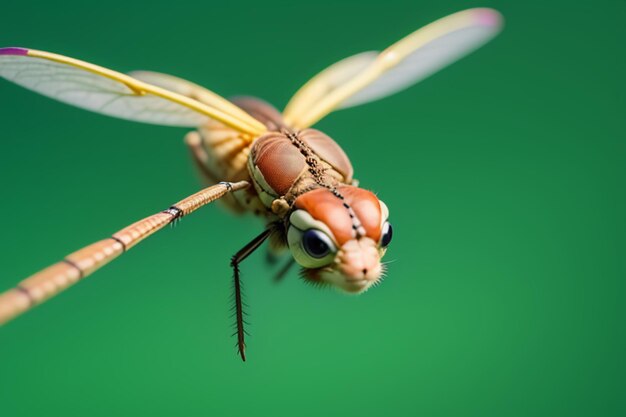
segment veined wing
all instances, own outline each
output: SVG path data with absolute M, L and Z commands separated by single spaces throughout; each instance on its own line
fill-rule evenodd
M 348 82 L 364 70 L 375 61 L 379 54 L 379 51 L 370 51 L 354 55 L 337 62 L 316 75 L 303 86 L 298 91 L 289 102 L 284 111 L 284 117 L 289 121 L 298 115 L 302 115 L 311 110 L 312 106 L 340 86 Z
M 284 114 L 286 122 L 296 128 L 304 128 L 312 125 L 334 110 L 355 106 L 382 98 L 407 88 L 476 49 L 495 36 L 502 26 L 502 19 L 497 10 L 478 8 L 459 12 L 438 20 L 410 34 L 378 54 L 366 53 L 356 55 L 338 62 L 317 75 L 303 86 L 294 96 L 285 109 Z
M 139 70 L 130 72 L 129 75 L 134 78 L 147 83 L 182 95 L 191 98 L 207 105 L 221 108 L 234 116 L 244 120 L 253 117 L 236 105 L 204 87 L 189 81 L 171 75 L 150 71 Z
M 17 84 L 57 100 L 89 110 L 111 116 L 142 122 L 163 125 L 195 127 L 205 123 L 211 118 L 219 121 L 241 132 L 256 136 L 265 131 L 264 125 L 215 93 L 210 103 L 205 103 L 175 92 L 93 64 L 60 55 L 36 50 L 20 48 L 0 48 L 0 76 Z

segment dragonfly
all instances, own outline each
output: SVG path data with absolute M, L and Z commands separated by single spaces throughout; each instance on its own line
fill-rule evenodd
M 129 225 L 108 237 L 72 253 L 0 294 L 0 325 L 4 324 L 90 275 L 156 232 L 218 199 L 234 212 L 252 213 L 263 220 L 264 229 L 231 257 L 234 289 L 234 310 L 238 355 L 246 361 L 246 334 L 241 288 L 240 264 L 267 241 L 270 254 L 290 253 L 290 264 L 299 264 L 304 281 L 317 285 L 333 287 L 348 293 L 361 293 L 380 282 L 385 274 L 385 265 L 382 260 L 393 236 L 388 207 L 374 193 L 358 186 L 349 157 L 332 137 L 311 127 L 331 112 L 372 102 L 408 88 L 488 42 L 502 29 L 502 16 L 494 9 L 476 8 L 457 12 L 421 28 L 381 51 L 369 51 L 350 56 L 321 71 L 299 89 L 281 112 L 263 100 L 252 97 L 239 97 L 228 100 L 205 88 L 177 77 L 149 71 L 137 71 L 126 74 L 76 59 L 39 50 L 17 47 L 0 48 L 0 77 L 26 88 L 65 103 L 106 115 L 145 123 L 192 128 L 185 136 L 185 143 L 207 187 L 159 212 Z

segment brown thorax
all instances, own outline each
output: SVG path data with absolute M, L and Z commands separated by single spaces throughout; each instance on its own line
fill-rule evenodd
M 320 188 L 334 189 L 341 184 L 349 184 L 352 180 L 352 165 L 343 151 L 330 137 L 315 129 L 307 129 L 297 132 L 284 128 L 277 132 L 271 132 L 256 140 L 252 147 L 248 161 L 248 169 L 255 188 L 261 201 L 274 214 L 280 218 L 284 218 L 290 211 L 297 197 L 307 192 Z

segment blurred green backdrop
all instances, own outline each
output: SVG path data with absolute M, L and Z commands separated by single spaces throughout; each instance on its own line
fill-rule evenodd
M 439 1 L 191 2 L 67 2 L 12 2 L 4 5 L 0 43 L 55 51 L 120 70 L 149 69 L 174 74 L 198 82 L 224 95 L 254 94 L 282 107 L 300 85 L 323 67 L 353 53 L 384 47 L 422 25 L 457 10 L 478 6 L 496 7 L 506 16 L 506 31 L 491 44 L 412 89 L 388 99 L 331 115 L 318 125 L 341 143 L 352 159 L 361 184 L 377 192 L 390 207 L 396 235 L 386 259 L 393 261 L 385 284 L 358 298 L 306 287 L 293 272 L 284 284 L 276 286 L 260 252 L 243 265 L 251 322 L 247 364 L 235 355 L 228 301 L 231 285 L 228 258 L 261 229 L 255 218 L 235 218 L 214 205 L 184 220 L 178 228 L 161 232 L 86 281 L 0 330 L 0 416 L 90 416 L 623 416 L 625 412 L 625 215 L 626 1 Z M 199 184 L 182 141 L 185 130 L 137 124 L 103 117 L 54 102 L 3 81 L 0 85 L 0 155 L 2 290 L 76 249 L 198 190 Z

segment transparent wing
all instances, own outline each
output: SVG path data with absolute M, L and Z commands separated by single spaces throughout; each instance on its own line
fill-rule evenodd
M 133 71 L 128 74 L 134 78 L 152 85 L 157 86 L 193 99 L 210 106 L 220 107 L 234 116 L 244 120 L 251 118 L 252 116 L 236 105 L 213 92 L 201 86 L 189 81 L 171 75 L 149 71 Z
M 189 97 L 102 67 L 60 55 L 30 49 L 16 48 L 0 48 L 0 76 L 17 84 L 57 100 L 89 110 L 107 115 L 141 122 L 165 125 L 194 127 L 204 124 L 211 118 L 218 120 L 244 133 L 256 136 L 265 130 L 264 125 L 241 110 L 233 111 L 233 104 L 216 95 L 209 105 Z
M 283 113 L 286 118 L 290 119 L 297 115 L 302 115 L 311 109 L 312 105 L 318 102 L 325 96 L 329 94 L 340 86 L 346 83 L 364 70 L 375 61 L 379 54 L 379 51 L 370 51 L 351 56 L 340 61 L 332 65 L 316 75 L 302 87 L 298 91 L 292 98 L 287 105 Z
M 479 8 L 462 11 L 438 20 L 416 31 L 374 56 L 370 53 L 359 54 L 339 62 L 324 70 L 301 88 L 294 96 L 285 109 L 285 120 L 294 127 L 301 128 L 310 126 L 334 110 L 355 106 L 383 98 L 409 87 L 449 64 L 461 58 L 484 44 L 498 33 L 502 25 L 502 19 L 499 13 L 493 9 Z

